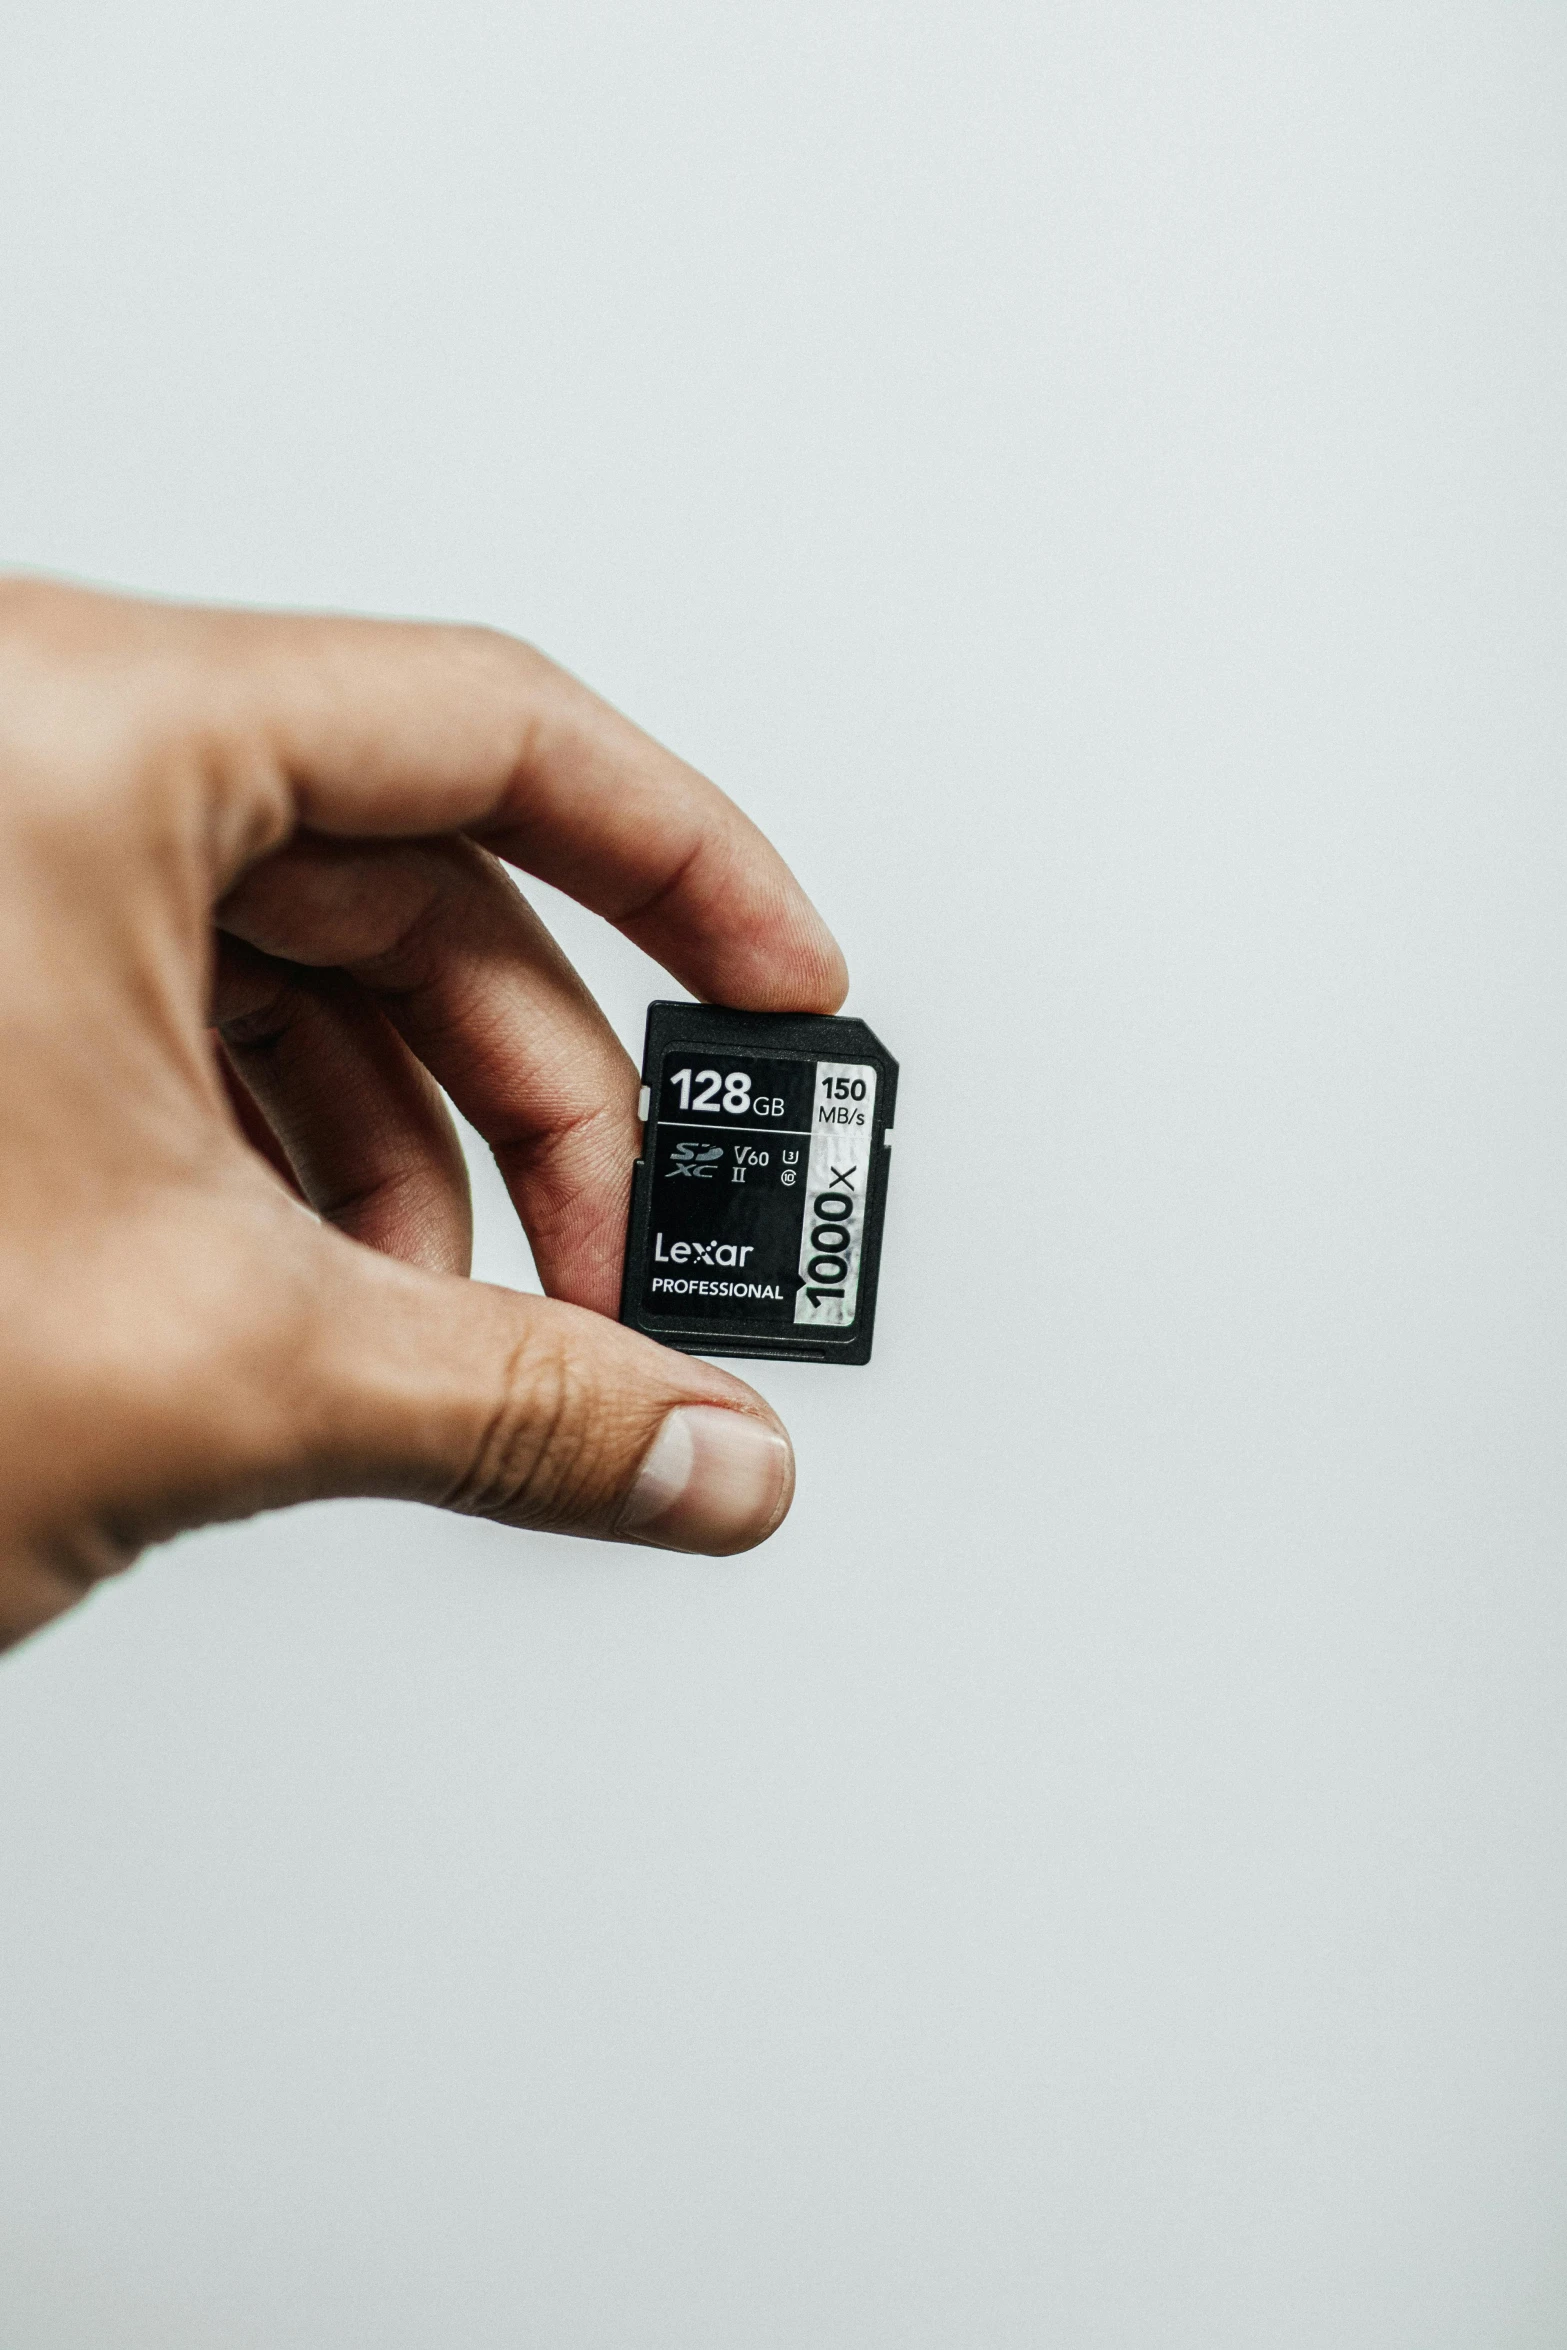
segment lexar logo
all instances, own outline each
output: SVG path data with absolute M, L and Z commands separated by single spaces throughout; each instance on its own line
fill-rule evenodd
M 661 1231 L 655 1234 L 654 1259 L 655 1263 L 698 1264 L 718 1266 L 742 1266 L 754 1251 L 754 1245 L 712 1241 L 677 1241 L 666 1248 L 664 1237 Z

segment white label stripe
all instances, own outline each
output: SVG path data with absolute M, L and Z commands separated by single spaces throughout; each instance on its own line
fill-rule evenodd
M 822 1328 L 849 1328 L 855 1321 L 870 1169 L 877 1075 L 872 1065 L 817 1063 L 806 1198 L 799 1265 L 801 1284 L 795 1301 L 794 1324 Z

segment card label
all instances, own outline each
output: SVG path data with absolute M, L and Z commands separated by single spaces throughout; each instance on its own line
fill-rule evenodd
M 878 1072 L 868 1065 L 743 1055 L 677 1046 L 666 1051 L 654 1088 L 650 1199 L 640 1303 L 647 1315 L 681 1322 L 743 1323 L 750 1327 L 853 1329 L 857 1311 Z
M 794 1301 L 795 1325 L 848 1329 L 856 1315 L 871 1154 L 877 1071 L 870 1065 L 818 1062 L 816 1072 L 806 1198 L 798 1268 L 801 1284 Z

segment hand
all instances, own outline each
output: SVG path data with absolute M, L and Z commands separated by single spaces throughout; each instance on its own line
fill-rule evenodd
M 630 1169 L 639 1147 L 636 1073 L 591 997 L 504 870 L 519 865 L 601 913 L 699 995 L 746 1008 L 836 1009 L 846 988 L 839 951 L 775 851 L 727 798 L 533 650 L 487 631 L 181 609 L 14 581 L 0 589 L 0 1639 L 17 1637 L 175 1530 L 316 1495 L 402 1495 L 515 1524 L 724 1554 L 765 1539 L 787 1511 L 794 1477 L 787 1437 L 765 1402 L 738 1380 L 614 1323 Z M 468 1282 L 470 1219 L 462 1157 L 440 1088 L 488 1140 L 529 1238 L 548 1299 Z

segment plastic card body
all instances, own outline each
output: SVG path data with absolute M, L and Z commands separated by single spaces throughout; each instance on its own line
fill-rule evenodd
M 634 1174 L 620 1320 L 673 1347 L 693 1353 L 864 1364 L 870 1357 L 898 1066 L 870 1029 L 857 1019 L 800 1014 L 756 1014 L 681 1002 L 655 1002 L 649 1009 L 643 1065 L 644 1148 Z

